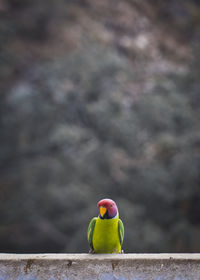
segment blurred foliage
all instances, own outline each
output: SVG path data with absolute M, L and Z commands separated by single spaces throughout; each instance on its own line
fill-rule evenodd
M 97 214 L 96 202 L 106 196 L 116 200 L 125 228 L 125 237 L 124 248 L 125 252 L 198 252 L 200 248 L 199 236 L 200 232 L 200 120 L 199 75 L 200 67 L 199 44 L 200 9 L 198 1 L 144 1 L 94 1 L 84 0 L 68 1 L 9 0 L 0 2 L 0 35 L 1 39 L 0 68 L 1 85 L 0 120 L 0 168 L 1 172 L 0 191 L 0 252 L 88 252 L 86 236 L 87 227 L 91 218 Z

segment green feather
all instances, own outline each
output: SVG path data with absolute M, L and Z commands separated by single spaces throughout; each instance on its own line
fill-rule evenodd
M 120 241 L 121 247 L 123 242 L 124 236 L 124 230 L 123 221 L 122 223 L 121 219 L 119 219 L 118 224 L 118 228 Z
M 110 219 L 101 219 L 98 217 L 95 222 L 95 226 L 93 230 L 92 243 L 93 248 L 95 253 L 119 253 L 121 252 L 121 248 L 119 232 L 119 228 L 118 223 L 119 220 L 118 215 L 117 217 Z
M 99 218 L 95 217 L 90 221 L 88 228 L 87 236 L 89 244 L 92 250 L 93 251 L 97 253 L 117 253 L 121 252 L 121 247 L 123 242 L 124 236 L 124 227 L 122 222 L 117 216 L 116 218 L 103 220 L 98 217 Z
M 97 218 L 95 216 L 90 222 L 88 228 L 87 236 L 90 247 L 93 249 L 93 244 L 92 239 L 93 241 L 93 235 L 94 229 L 96 222 Z

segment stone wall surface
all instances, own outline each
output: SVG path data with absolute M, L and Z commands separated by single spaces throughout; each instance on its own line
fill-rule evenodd
M 72 280 L 76 279 L 85 280 L 97 279 L 102 280 L 175 280 L 196 280 L 200 279 L 200 254 L 128 254 L 108 255 L 70 254 L 0 254 L 0 280 L 58 280 Z

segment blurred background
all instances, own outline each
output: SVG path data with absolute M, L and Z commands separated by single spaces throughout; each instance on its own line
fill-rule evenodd
M 129 252 L 200 252 L 200 57 L 200 0 L 171 0 L 167 1 L 145 0 L 0 0 L 0 195 L 0 252 L 34 253 L 39 252 L 88 252 L 86 233 L 90 219 L 98 214 L 96 205 L 99 200 L 106 197 L 114 199 L 118 206 L 125 228 L 124 251 Z

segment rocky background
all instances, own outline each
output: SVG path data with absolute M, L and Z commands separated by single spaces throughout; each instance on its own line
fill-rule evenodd
M 200 252 L 200 79 L 200 0 L 172 0 L 168 1 L 144 0 L 0 0 L 0 204 L 0 252 L 88 252 L 86 233 L 89 220 L 97 214 L 96 202 L 105 197 L 113 198 L 117 202 L 125 228 L 125 237 L 124 248 L 125 252 Z

